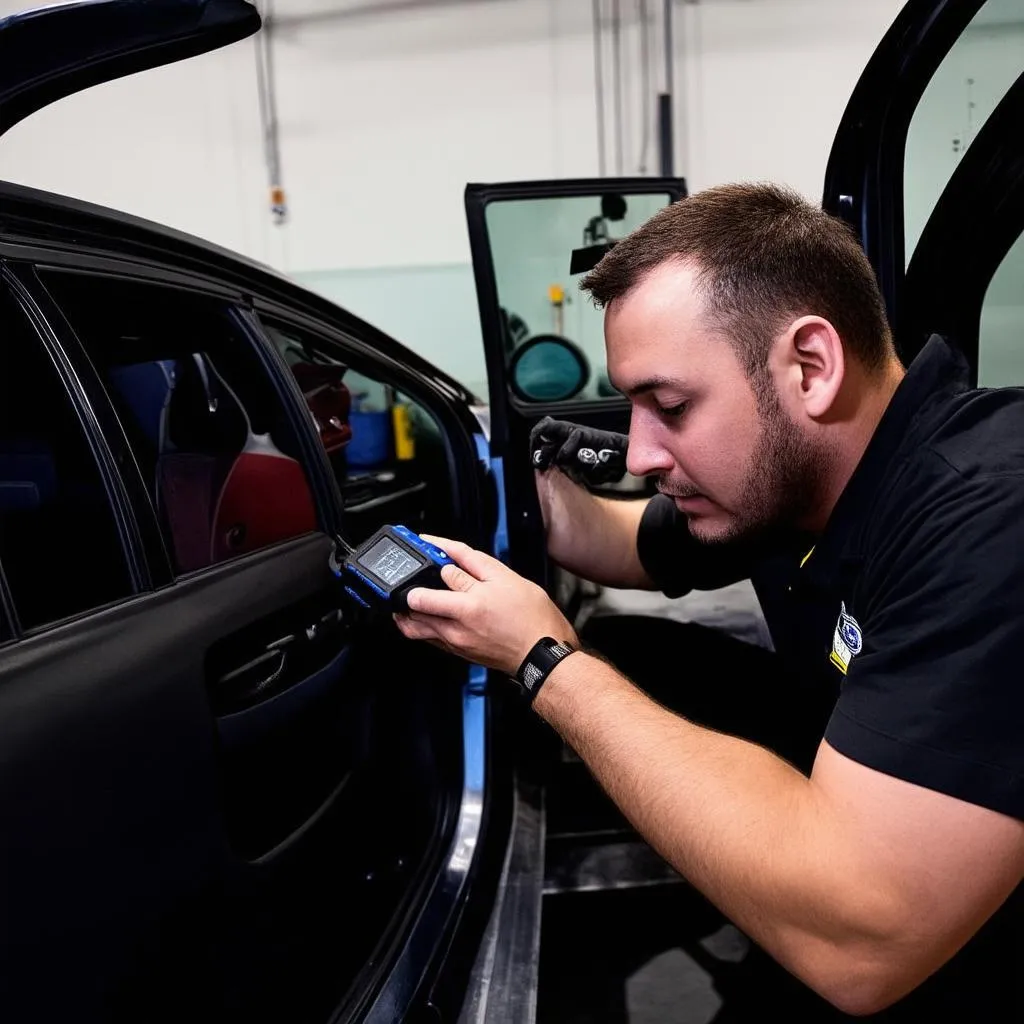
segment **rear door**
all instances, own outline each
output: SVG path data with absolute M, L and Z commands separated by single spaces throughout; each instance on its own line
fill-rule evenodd
M 670 202 L 687 195 L 683 179 L 636 178 L 580 180 L 467 186 L 466 206 L 488 373 L 492 454 L 503 470 L 511 565 L 529 578 L 552 585 L 528 451 L 529 434 L 534 424 L 546 415 L 621 432 L 629 431 L 629 402 L 610 386 L 605 369 L 603 316 L 579 291 L 579 281 L 615 240 L 625 236 Z M 628 476 L 621 488 L 643 490 L 645 483 Z
M 4 264 L 4 419 L 0 450 L 4 594 L 14 637 L 0 652 L 2 756 L 4 920 L 0 1004 L 7 1019 L 173 1020 L 216 1006 L 220 1018 L 325 1020 L 369 955 L 381 909 L 363 882 L 367 872 L 399 855 L 383 829 L 352 841 L 352 821 L 373 822 L 358 806 L 377 801 L 366 765 L 370 695 L 351 665 L 351 623 L 340 607 L 328 564 L 332 508 L 301 407 L 283 391 L 233 301 L 195 282 L 148 283 L 110 260 L 101 268 L 66 256 L 50 265 L 13 259 Z

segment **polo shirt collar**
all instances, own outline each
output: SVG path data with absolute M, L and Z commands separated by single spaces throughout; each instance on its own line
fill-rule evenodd
M 862 457 L 841 494 L 817 543 L 802 565 L 801 575 L 816 587 L 829 588 L 839 584 L 845 563 L 858 563 L 864 558 L 865 528 L 887 479 L 906 454 L 915 447 L 920 425 L 929 419 L 928 413 L 938 401 L 969 388 L 969 367 L 963 355 L 938 334 L 932 336 L 910 366 L 893 395 Z

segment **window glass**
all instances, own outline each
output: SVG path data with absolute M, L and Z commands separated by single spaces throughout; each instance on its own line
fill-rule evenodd
M 1024 4 L 1019 0 L 991 0 L 983 5 L 936 70 L 921 99 L 909 127 L 905 156 L 904 191 L 905 252 L 908 265 L 922 232 L 943 191 L 974 138 L 1021 72 L 1021 55 L 1024 51 Z
M 445 442 L 437 421 L 420 403 L 376 378 L 354 371 L 341 360 L 342 353 L 331 343 L 281 323 L 267 322 L 264 326 L 290 366 L 303 393 L 341 491 L 345 511 L 344 530 L 349 543 L 360 543 L 383 525 L 400 523 L 418 531 L 446 534 L 451 530 L 453 517 L 451 481 Z
M 586 400 L 618 396 L 607 380 L 602 313 L 579 290 L 579 283 L 601 254 L 600 246 L 625 237 L 671 201 L 667 194 L 638 194 L 492 201 L 486 208 L 486 222 L 504 328 L 506 354 L 510 360 L 522 348 L 520 385 L 512 390 L 522 400 Z M 568 347 L 539 341 L 544 335 L 568 340 Z M 580 356 L 585 364 L 586 384 L 578 388 Z
M 65 314 L 103 380 L 147 486 L 176 573 L 191 572 L 317 529 L 315 506 L 289 417 L 255 351 L 230 318 L 229 307 L 217 301 L 177 290 L 79 274 L 47 272 L 42 279 Z
M 22 629 L 28 630 L 124 598 L 133 592 L 126 559 L 106 489 L 74 406 L 55 367 L 21 310 L 7 291 L 0 291 L 0 542 L 0 560 Z
M 986 294 L 982 310 L 979 334 L 979 386 L 1024 386 L 1024 261 L 1024 235 L 1021 235 L 1010 250 L 993 277 Z

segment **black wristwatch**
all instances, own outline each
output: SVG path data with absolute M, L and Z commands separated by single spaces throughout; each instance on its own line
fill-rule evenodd
M 566 657 L 576 650 L 571 644 L 555 640 L 545 635 L 531 649 L 517 670 L 515 678 L 531 703 L 554 667 Z

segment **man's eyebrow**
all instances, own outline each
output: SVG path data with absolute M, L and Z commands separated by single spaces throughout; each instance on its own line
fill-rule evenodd
M 665 377 L 652 377 L 633 386 L 624 392 L 628 397 L 636 397 L 650 392 L 659 388 L 681 387 L 683 382 L 677 379 Z

